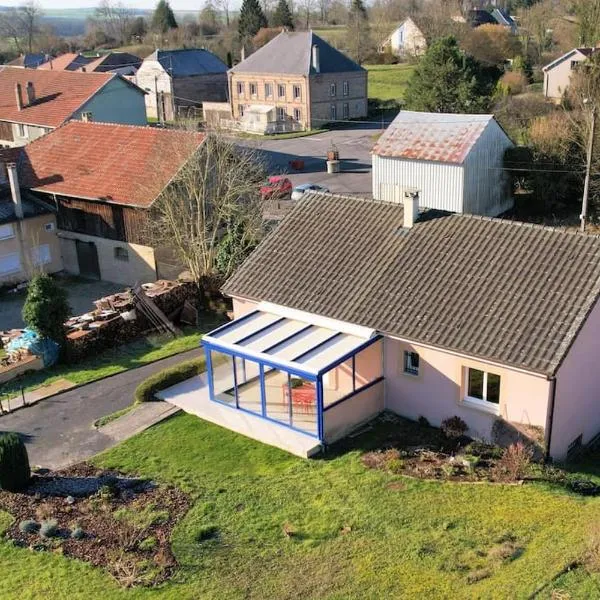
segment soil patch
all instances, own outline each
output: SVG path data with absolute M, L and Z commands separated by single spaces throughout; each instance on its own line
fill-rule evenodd
M 126 587 L 156 585 L 172 576 L 178 566 L 170 546 L 171 533 L 176 523 L 189 510 L 190 498 L 176 487 L 158 485 L 148 480 L 128 477 L 116 472 L 98 469 L 85 462 L 61 471 L 36 473 L 32 478 L 30 486 L 21 494 L 0 490 L 0 507 L 15 518 L 5 535 L 16 544 L 37 551 L 51 551 L 82 560 L 105 569 Z

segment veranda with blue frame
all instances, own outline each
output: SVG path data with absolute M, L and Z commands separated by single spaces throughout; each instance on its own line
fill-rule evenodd
M 261 314 L 257 311 L 221 327 L 204 337 L 202 344 L 205 350 L 210 400 L 313 437 L 323 442 L 325 405 L 324 378 L 339 368 L 345 367 L 343 375 L 348 386 L 347 393 L 337 390 L 338 397 L 331 399 L 330 408 L 348 400 L 383 379 L 381 353 L 373 353 L 373 360 L 381 365 L 374 365 L 374 372 L 379 375 L 357 385 L 357 367 L 356 356 L 375 344 L 381 344 L 381 336 L 373 335 L 367 339 L 282 317 Z M 297 356 L 285 353 L 303 345 L 303 349 Z M 240 335 L 234 336 L 237 327 Z

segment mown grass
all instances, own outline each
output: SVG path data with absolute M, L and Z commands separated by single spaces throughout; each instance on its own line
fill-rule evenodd
M 123 590 L 102 571 L 51 553 L 34 553 L 0 541 L 0 597 L 6 600 L 28 598 L 83 598 L 240 599 L 258 599 L 471 598 L 526 598 L 582 553 L 590 524 L 600 519 L 600 499 L 586 499 L 540 483 L 520 486 L 442 484 L 413 480 L 365 468 L 360 461 L 361 447 L 368 447 L 365 439 L 353 438 L 356 449 L 312 461 L 302 460 L 184 414 L 166 421 L 95 459 L 95 463 L 176 484 L 193 496 L 194 506 L 174 531 L 172 545 L 181 568 L 173 580 L 157 590 Z M 566 591 L 591 592 L 599 580 L 580 571 L 557 581 Z M 519 552 L 507 553 L 502 550 L 510 542 Z M 549 598 L 549 589 L 539 597 Z
M 368 95 L 369 99 L 378 99 L 384 101 L 394 100 L 398 101 L 402 100 L 409 80 L 414 70 L 414 65 L 406 64 L 398 64 L 394 65 L 364 65 L 368 72 Z
M 77 385 L 88 383 L 174 355 L 198 347 L 203 334 L 218 324 L 217 318 L 210 317 L 198 328 L 189 327 L 184 330 L 184 335 L 174 338 L 164 335 L 152 335 L 121 346 L 110 349 L 73 364 L 68 365 L 62 364 L 29 374 L 0 386 L 0 392 L 7 395 L 18 392 L 21 386 L 27 391 L 49 385 L 63 378 Z

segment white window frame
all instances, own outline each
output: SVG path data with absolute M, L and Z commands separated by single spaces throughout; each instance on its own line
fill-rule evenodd
M 281 107 L 279 106 L 277 107 L 276 108 L 277 120 L 280 121 L 285 121 L 287 116 L 286 112 L 285 107 Z
M 278 94 L 278 98 L 285 98 L 286 96 L 286 88 L 285 84 L 277 84 L 278 91 L 277 89 Z M 283 92 L 283 93 L 280 92 L 284 91 Z
M 17 136 L 21 138 L 26 138 L 27 136 L 27 126 L 21 123 L 17 123 Z
M 350 118 L 349 103 L 345 102 L 343 105 L 343 119 L 348 119 Z
M 0 225 L 0 240 L 4 240 L 14 238 L 15 234 L 13 225 L 9 223 L 7 224 Z
M 335 104 L 331 104 L 330 107 L 330 120 L 332 121 L 336 121 L 337 119 L 337 107 Z
M 251 98 L 256 98 L 257 96 L 257 91 L 258 87 L 256 83 L 251 82 L 249 85 L 249 93 Z
M 330 97 L 336 97 L 337 93 L 337 87 L 335 82 L 331 82 L 333 83 L 330 83 Z
M 420 355 L 413 350 L 404 350 L 403 355 L 403 359 L 402 372 L 407 375 L 414 377 L 418 377 L 420 374 Z M 413 356 L 417 356 L 417 363 L 415 367 L 413 360 Z
M 273 84 L 271 83 L 265 83 L 264 85 L 265 93 L 265 97 L 268 98 L 272 98 L 273 96 Z
M 348 81 L 344 81 L 343 84 L 343 96 L 348 96 L 349 94 L 349 83 Z
M 8 275 L 21 272 L 22 270 L 20 255 L 18 252 L 12 253 L 0 255 L 0 267 L 3 260 L 10 259 L 16 259 L 16 267 L 8 270 L 0 270 L 0 276 Z
M 472 367 L 464 367 L 463 371 L 464 385 L 464 393 L 463 404 L 494 414 L 499 414 L 500 412 L 502 376 L 496 373 L 491 373 L 483 369 Z M 468 395 L 469 389 L 469 370 L 475 370 L 483 373 L 483 389 L 482 391 L 483 399 L 476 398 Z M 500 380 L 499 399 L 498 403 L 491 402 L 486 399 L 487 395 L 488 377 L 489 374 L 498 376 Z
M 236 85 L 237 92 L 239 97 L 244 97 L 245 95 L 245 86 L 244 82 L 237 82 Z
M 302 94 L 301 87 L 300 85 L 294 85 L 293 88 L 293 99 L 294 101 L 303 99 L 302 98 Z
M 298 108 L 294 108 L 294 119 L 298 122 L 300 122 L 302 117 L 302 114 L 300 109 Z

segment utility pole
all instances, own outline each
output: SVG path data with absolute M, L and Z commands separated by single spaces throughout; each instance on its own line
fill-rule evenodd
M 588 144 L 587 153 L 586 172 L 582 208 L 582 212 L 580 216 L 581 223 L 580 226 L 580 231 L 585 233 L 586 219 L 587 219 L 589 190 L 591 170 L 593 156 L 597 110 L 594 103 L 591 110 L 591 119 L 590 134 Z

